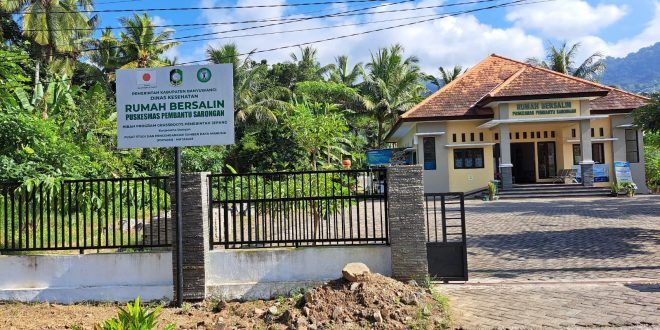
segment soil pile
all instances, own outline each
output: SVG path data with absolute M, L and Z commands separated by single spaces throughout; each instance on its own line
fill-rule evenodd
M 378 274 L 366 274 L 354 283 L 343 279 L 332 281 L 322 287 L 308 290 L 300 304 L 300 308 L 291 313 L 296 314 L 300 310 L 300 315 L 291 315 L 292 322 L 288 322 L 289 327 L 294 325 L 296 329 L 335 328 L 343 328 L 406 329 L 411 328 L 432 329 L 445 327 L 447 322 L 445 302 L 430 292 L 418 286 L 409 285 Z

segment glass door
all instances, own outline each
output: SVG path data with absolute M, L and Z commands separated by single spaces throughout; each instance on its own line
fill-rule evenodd
M 538 167 L 539 179 L 546 179 L 551 178 L 556 175 L 556 161 L 555 142 L 537 142 L 538 158 Z

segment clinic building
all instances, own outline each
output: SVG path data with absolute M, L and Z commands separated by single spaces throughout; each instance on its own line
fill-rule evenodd
M 509 189 L 516 185 L 557 182 L 557 174 L 573 170 L 580 184 L 587 186 L 609 186 L 614 179 L 614 162 L 628 162 L 633 179 L 641 193 L 646 193 L 642 131 L 632 124 L 631 111 L 647 103 L 648 99 L 632 93 L 495 55 L 491 55 L 402 115 L 388 134 L 387 140 L 413 153 L 413 162 L 423 165 L 425 192 L 469 191 L 482 190 L 491 179 L 501 180 L 502 189 Z

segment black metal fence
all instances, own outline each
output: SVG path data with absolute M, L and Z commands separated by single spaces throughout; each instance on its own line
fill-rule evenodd
M 211 246 L 222 246 L 227 249 L 299 246 L 374 244 L 388 244 L 388 238 L 386 173 L 384 169 L 368 170 L 307 171 L 241 174 L 213 174 L 209 176 Z
M 464 241 L 466 236 L 465 227 L 464 193 L 460 192 L 456 193 L 425 193 L 426 210 L 427 242 L 443 242 Z
M 427 232 L 427 252 L 429 273 L 433 278 L 445 281 L 457 280 L 466 281 L 468 277 L 467 250 L 466 225 L 465 216 L 464 193 L 425 193 L 425 205 Z
M 107 249 L 158 247 L 170 246 L 171 237 L 169 220 L 170 216 L 169 177 L 145 177 L 137 178 L 103 179 L 27 182 L 22 184 L 0 183 L 0 251 L 63 250 Z

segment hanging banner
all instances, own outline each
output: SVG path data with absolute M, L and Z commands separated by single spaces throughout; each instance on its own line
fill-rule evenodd
M 630 168 L 630 163 L 628 162 L 615 161 L 614 164 L 615 177 L 617 182 L 620 183 L 629 182 L 633 182 L 632 176 Z
M 116 71 L 116 92 L 118 149 L 130 148 L 173 147 L 234 144 L 234 127 L 233 80 L 231 64 L 204 65 L 120 70 Z

